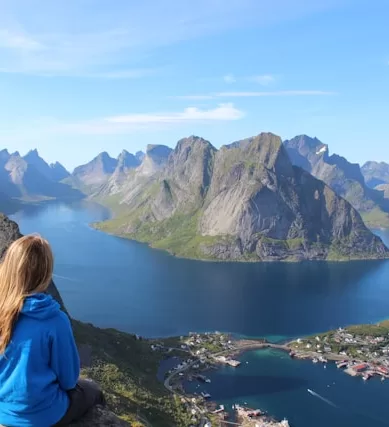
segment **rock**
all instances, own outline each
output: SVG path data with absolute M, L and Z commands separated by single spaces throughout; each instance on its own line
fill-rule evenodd
M 75 423 L 71 423 L 68 427 L 123 427 L 130 426 L 130 424 L 120 419 L 114 414 L 106 408 L 100 406 L 96 406 L 90 410 L 82 419 Z
M 335 154 L 330 155 L 328 145 L 324 144 L 316 138 L 311 138 L 305 135 L 301 135 L 289 140 L 284 141 L 284 145 L 293 164 L 302 168 L 324 182 L 339 195 L 349 201 L 353 207 L 362 213 L 369 212 L 375 209 L 381 209 L 385 212 L 388 212 L 388 206 L 383 200 L 381 193 L 371 188 L 366 185 L 364 175 L 371 178 L 377 169 L 377 176 L 384 176 L 385 171 L 389 177 L 389 165 L 381 164 L 374 165 L 370 162 L 361 169 L 359 164 L 350 163 L 347 159 Z M 388 166 L 388 171 L 384 170 Z

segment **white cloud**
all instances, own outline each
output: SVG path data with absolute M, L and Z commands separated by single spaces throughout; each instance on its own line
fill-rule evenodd
M 260 91 L 238 92 L 223 92 L 215 93 L 213 97 L 265 97 L 286 96 L 322 96 L 335 95 L 336 93 L 334 92 L 318 90 L 284 90 L 282 91 Z
M 50 138 L 54 135 L 123 135 L 138 131 L 162 130 L 174 126 L 178 126 L 188 124 L 201 124 L 232 121 L 241 119 L 245 116 L 244 112 L 238 109 L 231 103 L 220 104 L 214 108 L 204 109 L 189 107 L 181 111 L 145 113 L 137 113 L 73 122 L 66 122 L 50 117 L 46 117 L 35 121 L 28 126 L 16 129 L 0 129 L 0 136 L 4 138 L 8 138 L 24 140 L 30 138 L 34 135 L 38 137 L 44 135 Z
M 0 48 L 9 49 L 14 49 L 22 51 L 37 51 L 45 49 L 44 45 L 30 37 L 22 33 L 14 33 L 7 29 L 0 29 Z
M 207 94 L 201 95 L 191 95 L 175 96 L 174 98 L 182 99 L 195 100 L 206 100 L 220 98 L 247 97 L 271 97 L 294 96 L 325 96 L 336 95 L 336 92 L 319 90 L 280 90 L 278 91 L 256 91 L 218 92 Z
M 170 98 L 188 100 L 196 100 L 194 101 L 201 100 L 209 100 L 214 98 L 214 96 L 212 95 L 185 95 L 181 96 L 172 96 L 168 98 Z
M 222 104 L 213 109 L 204 110 L 194 107 L 188 107 L 182 112 L 159 113 L 145 114 L 131 114 L 120 116 L 109 117 L 103 120 L 110 123 L 144 125 L 142 124 L 158 124 L 162 123 L 166 124 L 194 122 L 215 121 L 228 121 L 241 119 L 244 115 L 244 113 L 234 107 L 232 103 L 228 103 Z
M 267 86 L 275 82 L 276 78 L 272 75 L 266 74 L 268 75 L 260 75 L 248 77 L 247 80 L 257 83 L 258 83 L 263 86 Z
M 224 76 L 223 75 L 223 79 L 225 83 L 230 84 L 235 83 L 236 81 L 236 79 L 233 74 L 228 74 Z

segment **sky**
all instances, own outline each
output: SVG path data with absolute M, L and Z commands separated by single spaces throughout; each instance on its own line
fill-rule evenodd
M 362 163 L 368 160 L 389 161 L 389 1 L 383 0 L 47 0 L 0 0 L 0 147 L 23 154 L 35 147 L 48 162 L 60 161 L 69 169 L 89 161 L 102 150 L 115 157 L 124 149 L 133 152 L 144 150 L 147 144 L 163 144 L 173 147 L 179 139 L 194 134 L 209 140 L 215 147 L 264 132 L 272 132 L 287 140 L 303 133 L 329 144 L 330 152 L 345 156 L 350 161 Z

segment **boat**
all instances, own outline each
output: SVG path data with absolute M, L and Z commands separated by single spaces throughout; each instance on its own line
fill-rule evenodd
M 385 381 L 385 377 L 382 376 L 381 379 L 381 381 Z
M 370 374 L 366 373 L 368 374 L 363 375 L 363 380 L 366 381 L 370 379 L 371 378 L 371 374 Z
M 207 378 L 205 381 L 207 383 L 211 383 L 211 380 Z
M 210 394 L 205 392 L 201 392 L 202 397 L 205 399 L 211 398 L 211 395 Z
M 318 359 L 317 358 L 313 358 L 312 362 L 314 363 L 318 363 Z

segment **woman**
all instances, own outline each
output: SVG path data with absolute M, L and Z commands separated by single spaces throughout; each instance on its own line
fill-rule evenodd
M 93 405 L 103 403 L 102 393 L 93 382 L 78 380 L 80 369 L 79 357 L 68 316 L 62 312 L 58 303 L 49 295 L 45 293 L 52 279 L 53 267 L 53 256 L 49 243 L 41 237 L 29 235 L 21 238 L 11 244 L 0 266 L 0 424 L 9 427 L 37 427 L 64 426 L 82 417 Z

